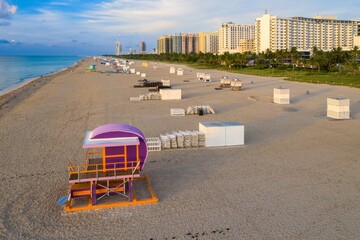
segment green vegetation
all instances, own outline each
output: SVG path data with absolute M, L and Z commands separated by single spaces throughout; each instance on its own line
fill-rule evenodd
M 252 52 L 230 54 L 227 52 L 222 55 L 216 55 L 209 53 L 199 53 L 183 54 L 173 53 L 169 54 L 127 55 L 121 56 L 122 58 L 177 63 L 185 64 L 194 68 L 203 69 L 217 69 L 235 73 L 276 77 L 282 77 L 286 80 L 324 84 L 340 85 L 351 86 L 360 88 L 360 51 L 358 47 L 354 47 L 353 51 L 344 51 L 340 48 L 336 48 L 329 52 L 325 52 L 316 48 L 313 49 L 313 54 L 306 59 L 295 47 L 290 50 L 279 50 L 275 52 L 268 51 L 258 54 L 250 53 Z

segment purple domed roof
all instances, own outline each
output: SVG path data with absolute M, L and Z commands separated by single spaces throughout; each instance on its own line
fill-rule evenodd
M 139 145 L 140 169 L 142 170 L 145 164 L 148 154 L 146 140 L 142 132 L 137 128 L 129 125 L 123 124 L 106 124 L 108 125 L 103 125 L 96 128 L 92 131 L 87 133 L 84 141 L 83 148 L 106 147 L 111 147 L 129 145 Z M 137 157 L 135 156 L 129 156 L 132 157 Z

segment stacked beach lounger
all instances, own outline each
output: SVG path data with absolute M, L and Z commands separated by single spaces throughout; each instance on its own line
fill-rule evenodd
M 204 147 L 205 145 L 205 134 L 198 131 L 177 131 L 179 132 L 174 132 L 170 134 L 166 134 L 160 135 L 160 139 L 162 146 L 163 149 L 167 149 L 186 148 L 191 148 Z
M 215 112 L 213 108 L 208 105 L 196 105 L 194 106 L 189 106 L 186 111 L 186 115 L 192 115 L 196 114 L 195 115 L 199 114 L 199 111 L 202 111 L 203 114 L 215 114 Z

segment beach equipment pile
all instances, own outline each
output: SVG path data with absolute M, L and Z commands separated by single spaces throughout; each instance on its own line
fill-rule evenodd
M 159 137 L 148 137 L 150 138 L 146 138 L 147 147 L 149 152 L 152 151 L 161 151 L 161 142 Z
M 239 91 L 242 90 L 242 80 L 241 82 L 238 78 L 234 78 L 232 81 L 231 79 L 230 88 L 235 91 Z
M 227 76 L 222 76 L 222 78 L 220 80 L 220 87 L 225 88 L 230 88 L 231 84 L 231 79 Z
M 186 148 L 191 148 L 204 147 L 205 145 L 205 134 L 199 131 L 173 131 L 175 132 L 160 135 L 160 139 L 162 147 L 162 149 L 167 149 Z
M 213 108 L 208 105 L 196 105 L 192 106 L 189 106 L 186 111 L 186 115 L 196 115 L 211 114 L 215 114 L 215 112 Z
M 183 75 L 184 74 L 184 70 L 182 68 L 178 68 L 176 73 L 178 74 L 176 75 Z
M 199 73 L 196 74 L 196 79 L 202 81 L 207 82 L 211 82 L 211 74 Z
M 170 110 L 170 115 L 173 116 L 185 116 L 185 110 L 182 108 L 173 108 L 171 109 Z

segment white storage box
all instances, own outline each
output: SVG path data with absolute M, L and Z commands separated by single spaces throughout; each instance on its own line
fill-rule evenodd
M 205 134 L 205 145 L 206 147 L 229 146 L 244 145 L 244 126 L 237 122 L 199 122 L 199 131 Z
M 350 99 L 340 98 L 327 98 L 327 117 L 335 119 L 349 119 L 350 117 Z
M 185 110 L 181 108 L 173 108 L 171 109 L 170 110 L 170 115 L 173 116 L 185 116 Z
M 229 146 L 244 145 L 244 126 L 237 122 L 223 122 L 224 125 L 226 130 L 225 146 Z
M 177 100 L 181 99 L 181 89 L 160 89 L 159 93 L 160 93 L 162 101 L 163 100 Z
M 141 73 L 141 77 L 146 77 L 146 73 Z
M 290 89 L 276 88 L 274 88 L 273 91 L 273 102 L 279 104 L 290 104 Z
M 183 69 L 182 68 L 178 68 L 177 71 L 177 75 L 183 75 Z
M 170 67 L 170 72 L 171 74 L 175 74 L 176 70 L 175 71 L 175 67 Z
M 130 69 L 130 73 L 133 74 L 135 74 L 135 69 Z
M 140 75 L 140 72 L 136 72 L 136 75 Z
M 210 147 L 225 146 L 226 144 L 226 140 L 225 142 L 226 136 L 226 130 L 224 126 L 219 122 L 200 122 L 199 125 L 199 131 L 205 134 L 205 147 Z

